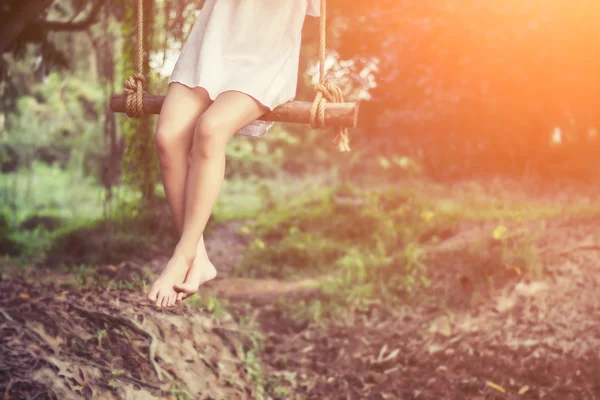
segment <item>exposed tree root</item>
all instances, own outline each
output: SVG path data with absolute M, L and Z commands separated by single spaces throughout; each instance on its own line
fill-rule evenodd
M 81 307 L 72 304 L 69 305 L 81 313 L 90 317 L 96 317 L 117 325 L 123 325 L 146 337 L 150 340 L 148 355 L 149 361 L 155 372 L 159 382 L 162 380 L 162 374 L 161 369 L 155 359 L 157 340 L 154 335 L 143 328 L 134 320 L 130 318 L 122 316 L 116 316 L 97 311 L 91 311 Z

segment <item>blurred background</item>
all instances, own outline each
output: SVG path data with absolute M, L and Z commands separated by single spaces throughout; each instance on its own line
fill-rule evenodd
M 175 311 L 158 311 L 202 325 L 202 318 L 246 332 L 252 340 L 234 339 L 243 349 L 226 373 L 209 381 L 222 398 L 425 398 L 502 398 L 509 394 L 535 398 L 594 398 L 600 395 L 594 372 L 600 365 L 589 324 L 600 315 L 597 280 L 600 148 L 600 4 L 592 0 L 542 0 L 328 1 L 328 72 L 343 89 L 347 101 L 360 101 L 359 127 L 350 131 L 352 152 L 339 154 L 332 143 L 334 132 L 313 130 L 310 126 L 278 123 L 260 140 L 236 135 L 227 149 L 226 183 L 206 232 L 208 252 L 219 272 L 218 279 Z M 104 396 L 122 399 L 136 384 L 147 397 L 197 398 L 208 389 L 187 376 L 190 366 L 164 356 L 180 344 L 165 344 L 159 359 L 170 371 L 170 380 L 143 386 L 157 377 L 138 349 L 102 312 L 144 313 L 158 333 L 162 328 L 143 301 L 148 284 L 170 256 L 176 237 L 159 176 L 154 144 L 155 115 L 139 120 L 111 112 L 107 101 L 135 71 L 136 2 L 117 0 L 4 0 L 0 5 L 0 244 L 2 335 L 10 335 L 18 324 L 37 327 L 37 345 L 46 356 L 44 366 L 25 361 L 29 342 L 0 341 L 5 367 L 14 373 L 0 380 L 0 389 L 17 397 L 45 392 L 49 398 Z M 144 70 L 150 94 L 165 94 L 168 78 L 203 2 L 145 0 Z M 296 100 L 312 101 L 318 76 L 318 18 L 306 18 Z M 69 339 L 80 335 L 93 362 L 83 363 Z M 81 333 L 58 328 L 60 322 L 82 317 Z M 77 297 L 81 309 L 96 308 L 96 314 L 77 313 L 64 305 Z M 106 378 L 106 368 L 123 369 L 128 379 Z M 55 371 L 87 370 L 84 382 Z M 31 305 L 37 299 L 52 299 L 45 308 Z

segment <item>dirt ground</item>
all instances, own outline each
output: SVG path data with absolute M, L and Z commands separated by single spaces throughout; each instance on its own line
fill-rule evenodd
M 600 399 L 600 354 L 600 298 L 599 283 L 600 221 L 555 220 L 537 222 L 529 228 L 543 231 L 538 244 L 545 272 L 542 280 L 532 281 L 516 276 L 484 294 L 476 292 L 461 283 L 461 253 L 477 237 L 490 234 L 488 225 L 465 229 L 432 249 L 431 265 L 436 283 L 427 295 L 412 303 L 399 308 L 375 307 L 357 318 L 352 326 L 333 326 L 326 328 L 298 326 L 275 306 L 262 305 L 260 322 L 267 339 L 265 358 L 271 374 L 284 377 L 292 392 L 301 398 L 316 399 L 490 399 L 503 398 Z M 438 295 L 442 294 L 470 300 L 441 306 Z
M 232 320 L 219 319 L 208 313 L 184 307 L 158 311 L 145 303 L 138 292 L 122 290 L 104 290 L 85 288 L 64 290 L 57 284 L 37 285 L 15 277 L 0 281 L 0 389 L 4 399 L 138 399 L 161 398 L 244 399 L 255 398 L 255 388 L 249 382 L 244 361 L 244 346 L 249 339 Z
M 226 226 L 213 232 L 207 247 L 225 271 L 207 290 L 227 299 L 233 315 L 239 318 L 250 312 L 256 313 L 264 339 L 263 372 L 270 382 L 276 381 L 279 389 L 266 393 L 273 398 L 312 399 L 600 399 L 600 287 L 600 221 L 553 220 L 536 222 L 531 229 L 542 233 L 538 244 L 545 273 L 541 280 L 531 281 L 516 275 L 487 291 L 478 291 L 466 284 L 460 271 L 465 269 L 461 255 L 474 239 L 489 232 L 486 226 L 466 227 L 430 250 L 430 266 L 435 284 L 420 297 L 399 307 L 376 306 L 357 316 L 353 325 L 333 324 L 327 327 L 296 324 L 278 304 L 277 298 L 294 295 L 308 297 L 316 295 L 312 282 L 290 283 L 236 279 L 229 273 L 245 246 L 244 239 L 235 235 L 235 226 Z M 33 285 L 30 279 L 14 278 L 0 280 L 0 390 L 5 399 L 42 398 L 181 398 L 184 387 L 193 398 L 212 399 L 260 398 L 252 383 L 244 350 L 249 338 L 233 319 L 222 319 L 187 306 L 158 311 L 144 303 L 138 292 L 122 290 L 103 291 L 84 287 L 76 290 L 63 290 L 59 284 Z M 441 297 L 455 300 L 441 303 Z

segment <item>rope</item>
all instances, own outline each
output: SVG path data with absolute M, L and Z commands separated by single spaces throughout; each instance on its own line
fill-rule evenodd
M 145 77 L 143 74 L 143 18 L 143 0 L 138 0 L 137 5 L 137 53 L 136 72 L 133 76 L 128 77 L 124 85 L 124 90 L 127 95 L 126 100 L 126 112 L 129 117 L 137 118 L 145 116 L 146 114 L 143 108 L 143 98 L 147 82 Z
M 320 0 L 320 32 L 319 55 L 319 83 L 315 85 L 316 95 L 311 108 L 310 123 L 312 127 L 321 129 L 326 127 L 324 110 L 327 103 L 340 103 L 344 102 L 342 89 L 325 76 L 326 46 L 326 35 L 327 31 L 326 22 L 326 0 Z M 339 151 L 350 151 L 348 132 L 347 128 L 339 127 L 336 135 L 333 141 L 336 144 Z

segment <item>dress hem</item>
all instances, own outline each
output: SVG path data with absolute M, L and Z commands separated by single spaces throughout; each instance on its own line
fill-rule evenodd
M 189 88 L 195 88 L 199 87 L 205 90 L 212 101 L 216 100 L 217 96 L 221 94 L 228 91 L 234 91 L 245 94 L 251 97 L 264 107 L 266 107 L 269 111 L 273 111 L 277 106 L 270 107 L 264 102 L 259 99 L 255 96 L 243 90 L 239 89 L 228 89 L 222 90 L 216 95 L 204 85 L 200 84 L 193 85 L 189 84 L 177 79 L 170 79 L 167 84 L 167 86 L 174 82 L 181 84 Z M 245 132 L 243 128 L 238 132 L 243 135 L 251 137 L 259 138 L 266 134 L 274 122 L 261 121 L 258 123 L 261 124 L 265 127 L 264 131 L 260 134 L 250 134 Z M 293 97 L 280 104 L 284 104 L 295 99 L 295 96 L 291 96 Z M 248 125 L 256 124 L 256 120 Z
M 195 88 L 199 87 L 205 90 L 208 94 L 210 99 L 213 101 L 221 94 L 228 91 L 233 91 L 245 94 L 251 97 L 255 100 L 262 106 L 268 109 L 268 111 L 272 111 L 278 106 L 271 106 L 267 105 L 265 101 L 260 99 L 254 95 L 251 94 L 241 89 L 228 89 L 220 90 L 218 94 L 214 95 L 214 91 L 208 89 L 205 85 L 201 84 L 192 85 L 177 79 L 172 79 L 168 81 L 167 86 L 174 82 L 176 82 L 188 87 L 189 88 Z M 286 102 L 294 100 L 295 96 L 294 96 L 287 101 Z

